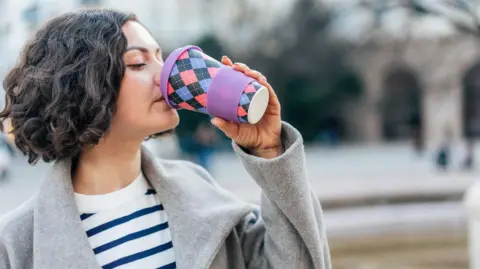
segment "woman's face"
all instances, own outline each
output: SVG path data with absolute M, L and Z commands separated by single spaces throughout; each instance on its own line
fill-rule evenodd
M 162 51 L 158 44 L 148 31 L 140 24 L 133 21 L 129 21 L 121 28 L 128 42 L 127 50 L 123 56 L 124 63 L 126 67 L 126 71 L 122 80 L 117 103 L 117 108 L 111 123 L 111 131 L 119 132 L 123 135 L 134 138 L 143 138 L 152 134 L 166 131 L 175 128 L 179 122 L 179 118 L 177 112 L 169 107 L 163 97 L 160 88 L 160 73 L 163 67 Z

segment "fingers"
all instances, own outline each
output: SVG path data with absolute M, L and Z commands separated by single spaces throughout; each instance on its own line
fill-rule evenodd
M 216 117 L 211 120 L 211 123 L 217 127 L 228 137 L 235 140 L 237 137 L 239 132 L 239 128 L 238 124 L 226 121 L 226 120 Z
M 233 63 L 231 59 L 227 56 L 223 56 L 221 60 L 222 64 L 233 67 L 236 70 L 242 72 L 246 75 L 253 78 L 268 89 L 270 97 L 269 103 L 279 103 L 278 98 L 275 92 L 272 87 L 267 81 L 266 77 L 261 73 L 255 70 L 250 69 L 246 64 L 237 62 L 238 63 Z M 221 124 L 225 124 L 229 123 L 225 121 L 225 123 L 219 123 Z M 221 121 L 223 121 L 224 120 L 217 118 Z M 221 129 L 218 125 L 217 127 Z
M 233 66 L 233 63 L 231 59 L 227 56 L 223 56 L 221 60 L 222 64 L 229 66 Z
M 245 73 L 246 75 L 255 79 L 259 81 L 266 81 L 265 75 L 264 77 L 260 72 L 253 70 L 246 70 Z
M 245 72 L 246 71 L 251 69 L 245 64 L 241 63 L 235 63 L 233 66 L 234 69 L 241 72 Z
M 259 83 L 263 86 L 264 86 L 268 89 L 269 93 L 269 105 L 275 105 L 279 104 L 279 103 L 278 97 L 272 86 L 265 80 L 259 80 Z
M 255 70 L 250 69 L 246 64 L 240 63 L 233 63 L 230 58 L 226 57 L 228 56 L 223 56 L 221 62 L 226 65 L 231 66 L 236 70 L 242 72 L 251 77 L 257 80 L 266 80 L 265 76 L 264 76 L 259 72 Z
M 270 97 L 271 97 L 270 100 L 272 102 L 278 102 L 278 98 L 272 86 L 268 83 L 266 78 L 264 75 L 257 71 L 253 70 L 250 69 L 250 70 L 245 71 L 245 74 L 257 80 L 260 84 L 264 86 L 268 89 Z

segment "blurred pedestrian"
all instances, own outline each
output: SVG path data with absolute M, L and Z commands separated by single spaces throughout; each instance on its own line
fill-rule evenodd
M 85 10 L 61 15 L 44 24 L 26 45 L 18 62 L 8 74 L 3 84 L 6 92 L 6 106 L 0 114 L 0 120 L 11 119 L 16 144 L 32 164 L 40 159 L 54 163 L 35 196 L 0 221 L 0 269 L 46 268 L 53 269 L 78 268 L 206 268 L 213 269 L 236 268 L 261 268 L 330 269 L 331 265 L 321 207 L 308 182 L 302 136 L 294 127 L 280 120 L 280 104 L 274 91 L 262 74 L 238 63 L 234 65 L 228 57 L 222 58 L 222 63 L 258 81 L 269 90 L 269 102 L 266 113 L 257 124 L 236 124 L 217 118 L 211 120 L 232 142 L 232 147 L 247 171 L 263 190 L 260 207 L 242 201 L 219 186 L 205 169 L 186 161 L 157 159 L 142 143 L 146 137 L 173 129 L 180 123 L 177 111 L 170 108 L 160 90 L 160 74 L 163 67 L 162 50 L 148 30 L 132 15 L 110 10 Z
M 462 166 L 464 170 L 472 170 L 474 167 L 474 160 L 475 160 L 474 156 L 475 150 L 475 146 L 474 139 L 472 138 L 468 139 L 467 138 L 466 147 L 466 151 Z
M 452 133 L 451 128 L 446 128 L 444 134 L 444 138 L 439 147 L 436 154 L 436 165 L 439 169 L 444 171 L 447 170 L 450 164 L 451 153 Z
M 200 165 L 209 171 L 211 170 L 211 158 L 214 153 L 216 144 L 218 140 L 216 131 L 212 126 L 211 124 L 201 123 L 197 128 L 193 136 L 194 148 L 194 153 L 197 157 L 195 158 L 199 165 Z
M 424 138 L 423 134 L 421 118 L 419 114 L 415 114 L 411 116 L 409 124 L 410 124 L 410 129 L 412 134 L 413 146 L 416 153 L 420 155 L 424 152 L 425 146 Z
M 449 165 L 450 159 L 450 149 L 449 145 L 445 144 L 444 144 L 442 145 L 441 145 L 437 153 L 436 159 L 436 163 L 437 167 L 441 170 L 447 170 Z

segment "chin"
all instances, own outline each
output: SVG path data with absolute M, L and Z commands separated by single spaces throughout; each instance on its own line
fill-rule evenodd
M 171 110 L 163 112 L 156 117 L 156 120 L 153 120 L 152 124 L 153 128 L 153 132 L 150 132 L 154 134 L 166 132 L 170 130 L 174 129 L 178 126 L 179 122 L 179 116 L 176 110 Z

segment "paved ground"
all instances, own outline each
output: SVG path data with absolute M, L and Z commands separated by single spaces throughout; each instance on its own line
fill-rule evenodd
M 421 156 L 414 154 L 408 145 L 397 145 L 370 147 L 354 147 L 334 149 L 316 148 L 308 148 L 306 152 L 307 160 L 307 168 L 312 187 L 323 202 L 343 198 L 361 197 L 370 195 L 387 196 L 413 194 L 428 194 L 453 191 L 459 193 L 468 188 L 478 177 L 480 171 L 472 171 L 468 172 L 462 171 L 459 163 L 461 159 L 460 151 L 456 152 L 454 164 L 449 172 L 438 171 L 433 164 L 433 153 L 427 152 Z M 212 173 L 221 185 L 247 200 L 256 201 L 260 191 L 258 187 L 250 178 L 234 155 L 225 153 L 215 155 Z

